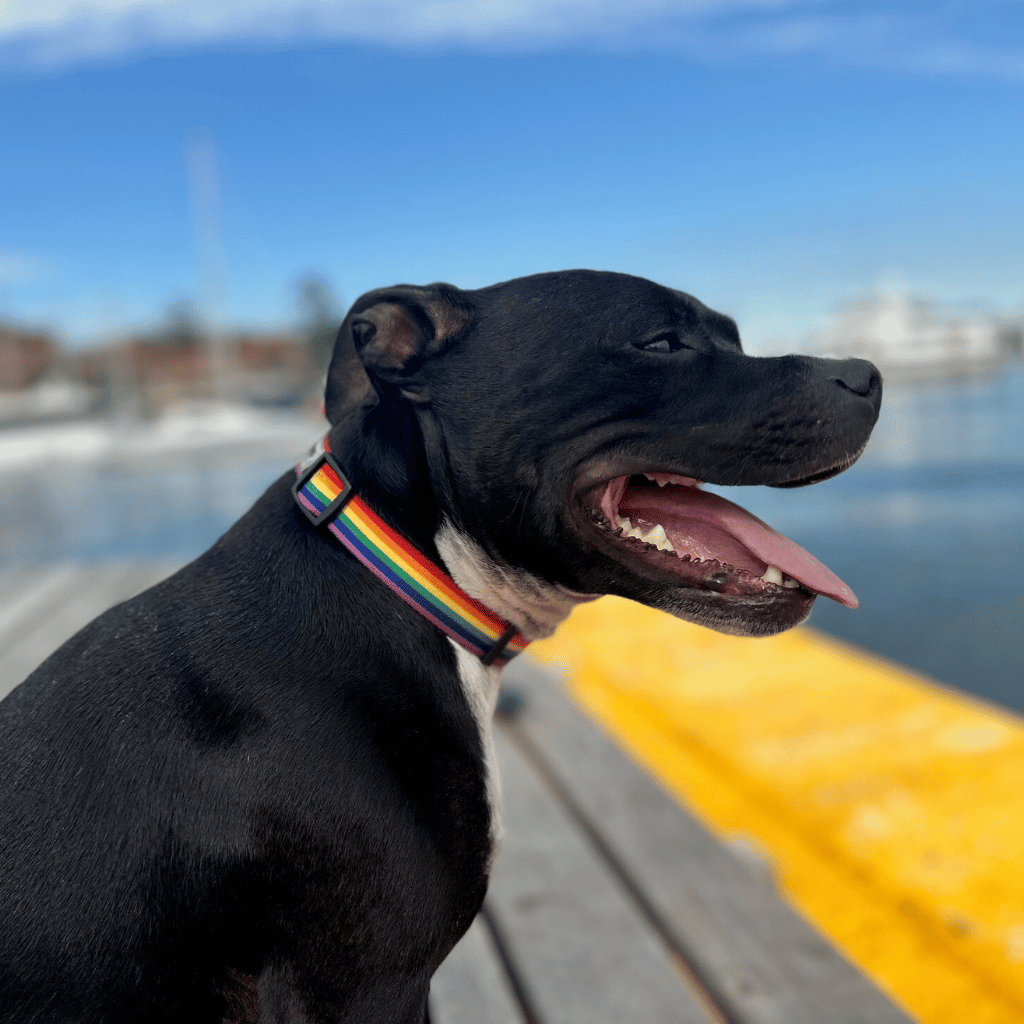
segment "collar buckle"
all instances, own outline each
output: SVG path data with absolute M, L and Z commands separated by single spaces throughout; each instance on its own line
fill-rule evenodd
M 318 527 L 328 524 L 354 494 L 354 488 L 331 455 L 325 450 L 299 475 L 292 487 L 292 494 L 301 511 L 314 526 Z

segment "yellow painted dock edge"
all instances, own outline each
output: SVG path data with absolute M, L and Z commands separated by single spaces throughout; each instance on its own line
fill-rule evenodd
M 559 668 L 580 704 L 718 835 L 764 858 L 793 905 L 915 1019 L 928 1024 L 1020 1024 L 1024 1015 L 1024 722 L 805 628 L 763 641 L 725 637 L 624 600 L 605 598 L 577 609 L 553 638 L 531 645 L 530 656 Z

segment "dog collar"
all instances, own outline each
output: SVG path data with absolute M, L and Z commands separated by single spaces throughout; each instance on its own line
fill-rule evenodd
M 386 523 L 356 494 L 332 455 L 326 437 L 318 444 L 310 456 L 296 467 L 297 479 L 291 491 L 299 507 L 315 527 L 325 527 L 361 562 L 388 587 L 449 637 L 481 659 L 484 664 L 502 667 L 525 648 L 528 642 L 513 625 L 503 620 L 462 590 L 449 575 Z

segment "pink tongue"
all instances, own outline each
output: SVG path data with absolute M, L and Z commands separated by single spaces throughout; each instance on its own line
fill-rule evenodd
M 809 589 L 849 607 L 856 608 L 859 602 L 847 585 L 811 554 L 739 506 L 717 495 L 692 487 L 671 486 L 658 491 L 625 488 L 618 514 L 663 524 L 678 553 L 685 551 L 675 540 L 675 536 L 693 536 L 700 539 L 702 547 L 711 545 L 711 537 L 722 531 L 766 565 L 774 566 Z M 732 547 L 726 539 L 725 551 Z M 726 558 L 729 565 L 737 563 Z

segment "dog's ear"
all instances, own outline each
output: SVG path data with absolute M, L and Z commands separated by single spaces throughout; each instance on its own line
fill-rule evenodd
M 340 329 L 327 378 L 325 409 L 330 423 L 335 424 L 377 404 L 382 387 L 397 386 L 405 397 L 413 401 L 424 401 L 429 397 L 415 379 L 416 373 L 426 360 L 443 352 L 471 324 L 471 309 L 462 292 L 450 285 L 436 284 L 425 287 L 401 286 L 368 292 L 354 303 Z

